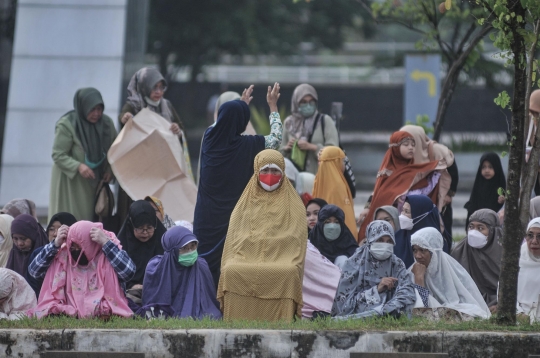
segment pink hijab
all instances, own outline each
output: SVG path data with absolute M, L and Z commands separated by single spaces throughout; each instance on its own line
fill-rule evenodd
M 113 315 L 129 317 L 133 314 L 128 305 L 125 295 L 122 290 L 116 273 L 103 252 L 101 246 L 90 239 L 90 229 L 96 227 L 103 229 L 102 224 L 85 221 L 80 221 L 70 226 L 66 243 L 61 248 L 54 259 L 46 274 L 36 308 L 28 312 L 29 316 L 35 316 L 41 318 L 50 314 L 64 314 L 80 318 L 105 317 Z M 73 241 L 81 247 L 81 254 L 85 254 L 89 262 L 86 267 L 80 266 L 72 259 L 69 250 Z M 110 238 L 112 242 L 121 248 L 119 241 L 112 232 L 104 231 Z

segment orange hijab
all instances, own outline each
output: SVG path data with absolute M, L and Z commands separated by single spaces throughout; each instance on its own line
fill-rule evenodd
M 367 226 L 372 220 L 375 210 L 380 207 L 386 205 L 393 205 L 396 200 L 413 188 L 421 188 L 427 186 L 427 173 L 433 172 L 438 165 L 438 161 L 433 161 L 421 164 L 414 164 L 414 159 L 406 159 L 401 156 L 400 151 L 401 144 L 407 139 L 414 140 L 414 137 L 410 133 L 403 131 L 396 131 L 390 138 L 389 148 L 386 153 L 378 172 L 369 212 L 361 226 L 358 237 L 362 240 L 365 236 L 365 230 Z
M 337 206 L 343 210 L 345 214 L 345 223 L 355 238 L 357 235 L 357 230 L 353 199 L 347 182 L 343 173 L 343 161 L 345 154 L 339 147 L 329 146 L 323 149 L 319 159 L 319 167 L 315 179 L 312 197 L 319 198 L 326 200 L 328 204 L 332 204 Z

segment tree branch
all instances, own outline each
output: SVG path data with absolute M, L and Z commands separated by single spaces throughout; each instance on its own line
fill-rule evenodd
M 470 37 L 474 32 L 478 26 L 474 23 L 473 22 L 462 39 L 458 47 L 457 52 L 458 54 L 462 52 L 466 42 L 467 42 Z M 484 34 L 482 37 L 485 36 Z

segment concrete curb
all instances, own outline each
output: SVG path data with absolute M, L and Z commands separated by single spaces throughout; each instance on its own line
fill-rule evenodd
M 317 357 L 350 357 L 351 353 L 361 352 L 382 353 L 447 353 L 449 357 L 502 357 L 525 358 L 532 354 L 540 354 L 540 333 L 466 332 L 421 331 L 408 332 L 398 331 L 390 332 L 314 331 L 264 330 L 253 331 L 245 330 L 96 330 L 83 329 L 77 330 L 67 329 L 63 330 L 0 330 L 0 355 L 8 357 L 54 357 L 54 351 L 72 352 L 71 357 L 89 357 L 88 352 L 98 353 L 105 352 L 144 353 L 144 357 L 183 357 L 187 358 L 210 357 L 296 357 L 300 358 Z

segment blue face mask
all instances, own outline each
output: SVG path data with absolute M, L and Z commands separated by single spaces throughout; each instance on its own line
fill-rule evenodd
M 338 223 L 326 223 L 328 224 L 324 224 L 323 231 L 323 233 L 325 237 L 328 241 L 333 241 L 337 239 L 340 236 L 341 232 L 341 225 Z
M 305 118 L 308 118 L 312 116 L 315 112 L 317 108 L 315 103 L 313 103 L 309 102 L 311 103 L 306 103 L 300 104 L 298 108 L 298 112 Z
M 188 267 L 192 266 L 197 260 L 198 256 L 198 250 L 194 250 L 188 253 L 180 254 L 179 255 L 178 260 L 179 264 L 183 266 Z

